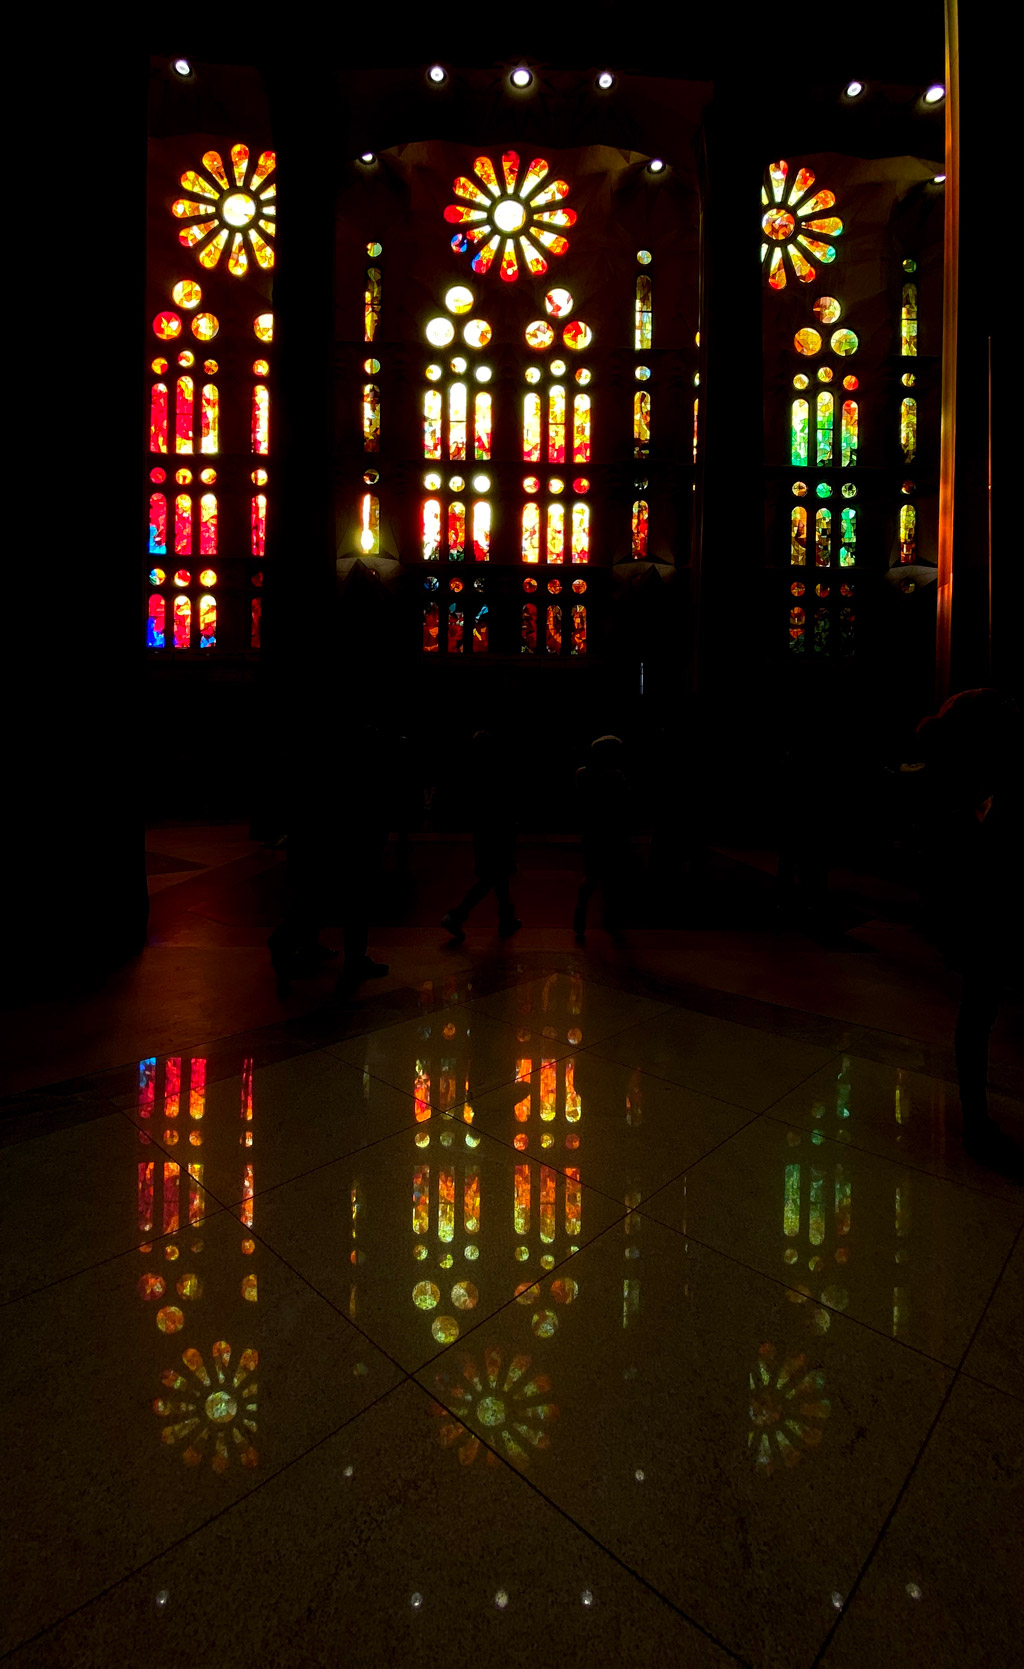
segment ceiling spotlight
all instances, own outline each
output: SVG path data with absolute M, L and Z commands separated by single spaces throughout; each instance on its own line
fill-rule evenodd
M 648 167 L 650 173 L 657 174 L 665 170 L 666 165 L 662 159 L 654 158 L 649 162 Z
M 369 151 L 361 154 L 360 159 L 361 162 L 368 165 L 373 163 L 375 160 L 375 154 Z
M 938 174 L 933 177 L 933 183 L 938 184 L 944 183 L 946 179 L 946 175 L 944 174 Z
M 864 85 L 861 81 L 853 80 L 846 85 L 845 94 L 848 99 L 857 99 L 864 91 Z
M 614 76 L 610 71 L 606 70 L 598 74 L 597 81 L 598 87 L 604 90 L 610 89 L 614 82 Z
M 929 86 L 923 95 L 924 102 L 929 105 L 933 105 L 942 101 L 945 96 L 945 89 L 944 85 L 936 83 Z
M 430 81 L 436 84 L 441 84 L 446 78 L 446 71 L 441 65 L 435 64 L 430 67 L 428 71 L 428 77 Z
M 192 67 L 190 62 L 186 59 L 182 57 L 173 60 L 173 68 L 176 74 L 183 78 L 187 78 L 191 76 L 192 72 Z
M 530 85 L 533 79 L 532 72 L 528 69 L 521 66 L 512 71 L 510 79 L 513 85 L 518 88 L 524 88 Z

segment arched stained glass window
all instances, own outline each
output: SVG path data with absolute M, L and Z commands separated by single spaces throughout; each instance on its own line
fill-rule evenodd
M 524 398 L 523 423 L 523 459 L 527 462 L 539 462 L 541 455 L 541 396 L 536 392 L 530 391 Z
M 217 387 L 211 383 L 205 383 L 201 391 L 201 453 L 208 455 L 216 454 L 219 450 L 219 399 Z
M 832 512 L 827 508 L 818 508 L 815 514 L 815 564 L 819 567 L 829 567 L 831 559 L 831 540 Z
M 362 496 L 361 516 L 360 548 L 364 554 L 380 554 L 380 506 L 378 496 L 367 493 Z
M 251 555 L 261 557 L 265 554 L 266 542 L 266 530 L 267 500 L 265 494 L 257 494 L 252 497 L 251 504 Z
M 915 505 L 905 504 L 900 507 L 899 520 L 899 532 L 900 560 L 902 564 L 912 564 L 916 561 L 917 549 L 917 521 Z
M 562 645 L 562 607 L 558 604 L 549 604 L 546 611 L 545 649 L 547 654 L 556 655 L 561 653 Z
M 166 605 L 164 597 L 156 592 L 149 597 L 147 628 L 147 647 L 162 650 L 165 646 L 165 633 Z
M 845 400 L 842 405 L 841 420 L 841 462 L 843 468 L 851 468 L 856 465 L 859 439 L 859 423 L 858 402 L 851 400 Z
M 816 463 L 820 468 L 832 464 L 833 444 L 834 397 L 831 393 L 823 391 L 818 394 L 816 404 Z
M 374 383 L 365 383 L 362 392 L 362 427 L 364 452 L 374 453 L 380 450 L 380 390 Z
M 634 394 L 634 457 L 639 458 L 646 458 L 650 452 L 651 429 L 651 396 L 646 390 L 640 390 Z
M 269 389 L 264 384 L 255 384 L 253 391 L 251 439 L 252 452 L 257 455 L 268 455 L 270 448 L 269 433 L 270 411 Z
M 521 649 L 523 654 L 532 654 L 536 652 L 537 644 L 537 605 L 531 601 L 523 605 L 522 612 L 521 639 Z
M 157 453 L 166 454 L 168 450 L 168 388 L 166 383 L 158 382 L 152 385 L 151 392 L 150 425 L 150 451 Z
M 647 501 L 642 499 L 634 502 L 632 514 L 632 554 L 635 559 L 646 559 L 648 552 L 649 505 Z
M 640 274 L 636 280 L 636 289 L 634 335 L 634 347 L 637 352 L 649 350 L 653 342 L 653 307 L 652 280 L 648 274 Z
M 155 493 L 150 496 L 149 553 L 155 555 L 167 555 L 167 501 L 165 493 Z
M 478 461 L 490 459 L 492 439 L 492 397 L 488 392 L 476 393 L 474 404 L 474 455 Z
M 808 462 L 808 435 L 809 407 L 806 399 L 799 398 L 792 402 L 791 415 L 791 439 L 790 458 L 794 467 L 806 466 Z
M 175 649 L 187 649 L 191 647 L 192 624 L 192 613 L 191 602 L 188 596 L 179 594 L 173 598 L 173 645 Z
M 840 567 L 853 567 L 856 562 L 857 519 L 857 510 L 852 507 L 843 507 L 840 516 Z
M 917 357 L 918 322 L 918 292 L 916 283 L 905 283 L 902 289 L 901 314 L 901 353 L 903 357 Z
M 905 463 L 910 463 L 915 459 L 917 451 L 917 403 L 914 398 L 906 397 L 901 401 L 900 422 L 900 440 Z
M 791 513 L 791 561 L 793 565 L 802 566 L 806 564 L 807 534 L 807 510 L 803 505 L 794 507 Z
M 546 556 L 549 563 L 560 564 L 564 562 L 565 550 L 565 513 L 564 506 L 560 501 L 549 504 L 547 511 L 547 527 Z
M 533 564 L 539 562 L 540 540 L 540 510 L 537 502 L 529 502 L 523 505 L 522 516 L 522 557 L 524 562 Z
M 429 389 L 424 393 L 423 404 L 424 458 L 430 460 L 440 460 L 442 455 L 441 449 L 442 437 L 442 395 L 437 389 Z
M 571 558 L 573 564 L 585 564 L 589 562 L 590 552 L 590 509 L 587 504 L 579 501 L 572 505 Z
M 194 384 L 191 376 L 182 376 L 177 379 L 176 393 L 175 451 L 179 454 L 193 454 L 193 428 Z
M 586 655 L 587 644 L 586 606 L 580 603 L 575 603 L 572 608 L 572 624 L 571 653 L 575 655 Z
M 382 276 L 379 268 L 371 267 L 367 271 L 364 292 L 364 342 L 371 343 L 376 340 L 380 325 L 382 286 Z
M 201 555 L 217 555 L 218 514 L 217 499 L 213 493 L 204 493 L 200 499 L 200 538 L 199 547 Z
M 192 502 L 191 495 L 187 493 L 179 493 L 175 499 L 175 540 L 174 545 L 175 553 L 181 555 L 192 554 Z
M 576 394 L 573 401 L 573 463 L 589 463 L 591 456 L 591 403 L 589 395 Z
M 200 643 L 201 648 L 215 647 L 216 641 L 217 609 L 216 600 L 212 594 L 207 593 L 200 597 L 198 606 Z
M 566 393 L 563 385 L 553 385 L 548 392 L 548 462 L 560 464 L 565 462 Z
M 441 537 L 441 502 L 435 498 L 429 498 L 422 505 L 422 553 L 424 561 L 435 561 L 440 557 Z
M 452 500 L 448 507 L 448 560 L 461 560 L 465 558 L 466 536 L 466 511 L 464 503 Z
M 486 562 L 490 557 L 491 509 L 489 501 L 475 501 L 472 508 L 472 535 L 474 560 Z

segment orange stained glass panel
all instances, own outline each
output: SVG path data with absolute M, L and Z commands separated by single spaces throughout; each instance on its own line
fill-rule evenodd
M 424 612 L 423 637 L 423 651 L 428 652 L 437 652 L 439 647 L 439 610 L 437 602 L 426 605 Z
M 652 347 L 653 325 L 653 304 L 652 279 L 646 275 L 639 275 L 636 281 L 634 333 L 634 347 L 636 351 L 644 351 Z
M 490 208 L 491 198 L 477 185 L 466 176 L 461 176 L 453 182 L 453 188 L 455 195 L 467 201 L 472 202 L 486 209 Z M 494 174 L 493 167 L 488 158 L 479 158 L 475 167 L 479 174 L 480 163 L 486 163 L 492 178 Z
M 261 493 L 252 496 L 251 503 L 251 555 L 262 557 L 265 553 L 267 501 L 266 495 Z
M 550 503 L 547 510 L 547 528 L 546 553 L 548 562 L 558 564 L 564 562 L 565 544 L 565 511 L 563 503 Z
M 250 648 L 258 650 L 261 646 L 261 619 L 262 603 L 260 597 L 255 597 L 251 600 L 250 615 Z
M 474 560 L 479 561 L 489 561 L 491 526 L 491 505 L 483 500 L 474 502 L 472 509 L 472 535 Z
M 577 502 L 572 505 L 571 534 L 571 559 L 574 564 L 585 564 L 589 562 L 590 548 L 590 508 L 586 503 Z
M 511 239 L 507 238 L 501 260 L 500 275 L 505 282 L 514 282 L 518 275 L 518 264 L 514 245 Z
M 905 504 L 900 508 L 899 527 L 900 555 L 901 564 L 913 564 L 916 559 L 916 508 L 910 504 Z
M 555 385 L 550 388 L 548 396 L 548 461 L 552 463 L 565 463 L 565 453 L 566 394 L 564 386 Z
M 565 181 L 555 180 L 531 200 L 533 209 L 538 209 L 549 203 L 562 200 L 569 194 L 569 186 Z M 525 186 L 520 195 L 526 196 Z
M 466 532 L 466 511 L 463 503 L 455 501 L 448 505 L 448 555 L 451 560 L 461 560 L 465 554 Z
M 380 522 L 379 499 L 373 494 L 363 494 L 361 502 L 361 519 L 360 548 L 364 554 L 379 554 L 379 536 Z
M 571 611 L 572 626 L 570 648 L 570 652 L 575 655 L 581 655 L 586 653 L 587 642 L 586 631 L 586 607 L 581 604 L 574 604 Z M 567 1108 L 567 1119 L 569 1114 Z
M 454 1236 L 455 1213 L 454 1209 L 455 1195 L 454 1174 L 449 1170 L 441 1169 L 438 1179 L 438 1237 L 444 1243 L 450 1242 Z
M 429 561 L 439 559 L 441 535 L 441 505 L 437 499 L 431 498 L 425 501 L 422 508 L 422 551 L 423 559 Z
M 182 322 L 178 314 L 168 311 L 159 313 L 154 319 L 153 324 L 154 333 L 162 340 L 173 340 L 182 333 Z
M 545 1166 L 541 1168 L 540 1183 L 540 1238 L 543 1243 L 550 1244 L 554 1241 L 556 1229 L 556 1173 L 550 1168 Z
M 380 444 L 380 389 L 372 383 L 363 384 L 362 395 L 362 427 L 364 452 L 378 452 Z
M 573 402 L 573 460 L 576 464 L 589 462 L 591 457 L 591 402 L 589 396 L 577 394 Z
M 200 648 L 215 647 L 216 641 L 217 604 L 213 594 L 206 593 L 200 597 L 198 606 L 199 622 Z
M 173 646 L 177 649 L 188 649 L 191 645 L 191 602 L 187 596 L 179 594 L 173 600 Z
M 549 604 L 546 611 L 546 627 L 545 648 L 547 653 L 553 655 L 561 653 L 562 643 L 562 610 L 559 604 Z
M 541 397 L 539 393 L 530 391 L 525 395 L 523 407 L 523 459 L 528 462 L 539 462 L 541 454 Z
M 188 493 L 177 494 L 175 501 L 175 553 L 180 555 L 192 553 L 192 500 Z
M 646 559 L 648 552 L 649 507 L 647 501 L 639 500 L 634 503 L 632 513 L 632 554 L 635 559 Z
M 412 1232 L 419 1236 L 425 1236 L 429 1230 L 430 1190 L 430 1166 L 416 1167 L 413 1173 Z
M 515 190 L 520 162 L 519 155 L 513 151 L 503 153 L 502 160 L 502 166 L 506 191 L 511 195 Z
M 464 628 L 464 617 L 463 612 L 455 602 L 450 602 L 448 610 L 448 636 L 447 645 L 449 654 L 461 652 L 463 646 Z
M 213 493 L 205 493 L 200 500 L 200 555 L 217 555 L 218 514 L 217 499 Z
M 203 266 L 210 269 L 216 266 L 227 242 L 230 231 L 226 227 L 221 229 L 213 239 L 203 248 L 198 252 L 198 259 Z M 187 230 L 179 234 L 179 240 L 186 243 L 189 239 L 189 231 Z M 198 230 L 197 227 L 190 230 Z
M 219 397 L 216 385 L 209 383 L 203 385 L 201 392 L 201 436 L 200 447 L 201 453 L 209 455 L 217 453 L 219 449 Z
M 175 451 L 180 454 L 191 454 L 193 450 L 193 428 L 194 386 L 192 377 L 184 376 L 177 379 L 176 397 Z
M 381 309 L 382 277 L 379 269 L 372 267 L 367 270 L 364 291 L 364 341 L 373 342 L 376 338 L 379 330 Z
M 634 394 L 634 457 L 647 458 L 650 450 L 651 424 L 651 396 L 644 390 Z
M 790 559 L 792 564 L 802 566 L 806 564 L 807 528 L 807 511 L 805 506 L 795 506 L 791 513 L 791 554 Z
M 574 1167 L 566 1167 L 565 1202 L 565 1229 L 570 1241 L 578 1240 L 581 1230 L 582 1194 L 579 1169 Z
M 424 458 L 429 459 L 440 459 L 442 454 L 441 450 L 442 400 L 440 390 L 430 389 L 424 392 L 423 402 L 424 424 Z
M 477 460 L 489 460 L 491 455 L 492 433 L 492 396 L 488 393 L 478 393 L 475 397 L 475 415 L 474 420 L 475 442 L 475 456 Z
M 522 558 L 525 563 L 538 563 L 539 556 L 540 511 L 537 503 L 530 502 L 524 505 L 522 515 Z
M 168 392 L 167 385 L 163 383 L 155 383 L 151 389 L 150 440 L 150 452 L 166 454 L 168 450 Z
M 465 460 L 467 452 L 467 391 L 465 383 L 457 382 L 450 385 L 448 403 L 448 424 L 449 458 L 453 460 Z
M 522 1237 L 530 1233 L 531 1211 L 531 1176 L 529 1164 L 521 1164 L 514 1167 L 513 1227 L 517 1236 Z
M 251 428 L 251 448 L 253 453 L 266 456 L 269 452 L 269 412 L 270 406 L 269 391 L 264 384 L 256 384 L 253 390 Z
M 266 179 L 276 166 L 276 156 L 273 151 L 268 150 L 261 153 L 250 181 L 250 190 L 254 190 Z

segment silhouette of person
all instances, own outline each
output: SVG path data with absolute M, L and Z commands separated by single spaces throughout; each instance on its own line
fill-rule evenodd
M 576 793 L 582 835 L 583 875 L 573 916 L 573 928 L 578 943 L 585 943 L 587 912 L 590 899 L 600 886 L 603 890 L 603 925 L 612 933 L 620 932 L 623 922 L 625 889 L 629 863 L 627 812 L 628 783 L 623 769 L 624 747 L 618 736 L 605 735 L 591 742 L 588 763 L 576 771 Z
M 457 942 L 464 938 L 464 923 L 473 909 L 493 890 L 497 901 L 499 934 L 507 938 L 522 925 L 515 912 L 510 893 L 510 879 L 515 870 L 515 809 L 509 766 L 491 733 L 479 729 L 472 737 L 467 787 L 471 798 L 473 851 L 476 879 L 458 905 L 443 916 L 441 924 Z
M 918 727 L 930 807 L 934 866 L 932 882 L 933 904 L 942 949 L 961 975 L 961 998 L 954 1034 L 965 1152 L 983 1164 L 1024 1176 L 1024 1153 L 989 1115 L 987 1085 L 990 1036 L 1019 946 L 1022 926 L 1022 854 L 1024 847 L 1020 773 L 1021 739 L 1018 711 L 993 689 L 981 688 L 956 694 Z

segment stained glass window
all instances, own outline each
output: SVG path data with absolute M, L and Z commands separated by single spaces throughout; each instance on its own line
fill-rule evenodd
M 632 556 L 637 559 L 647 559 L 648 538 L 649 506 L 644 499 L 634 502 L 632 513 Z

